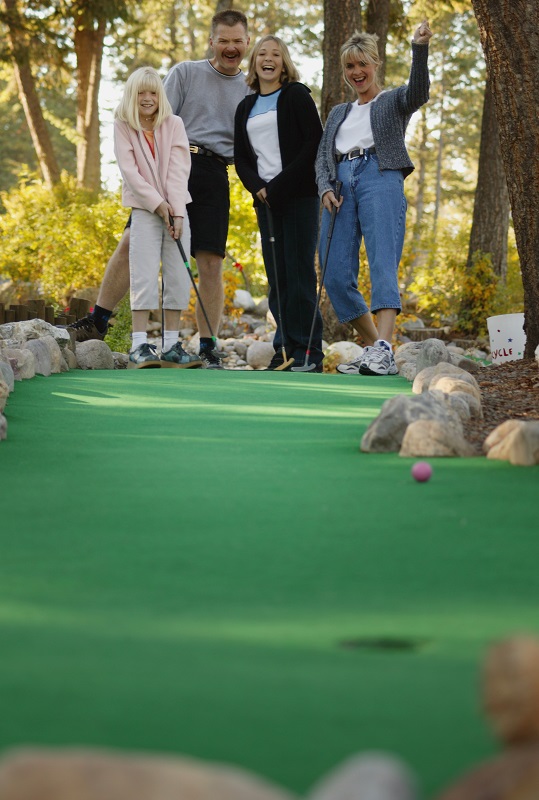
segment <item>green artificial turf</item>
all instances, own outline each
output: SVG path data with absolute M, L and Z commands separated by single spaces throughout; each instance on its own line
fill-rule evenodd
M 496 748 L 479 712 L 478 670 L 487 643 L 517 630 L 537 631 L 537 468 L 518 468 L 484 459 L 438 459 L 431 482 L 419 485 L 410 476 L 411 459 L 359 453 L 361 435 L 386 398 L 411 389 L 404 379 L 330 375 L 192 370 L 143 371 L 75 372 L 18 383 L 7 407 L 8 439 L 0 444 L 0 634 L 3 648 L 0 660 L 0 749 L 19 743 L 94 745 L 185 754 L 242 765 L 301 793 L 346 756 L 365 749 L 385 749 L 402 756 L 417 771 L 427 796 Z

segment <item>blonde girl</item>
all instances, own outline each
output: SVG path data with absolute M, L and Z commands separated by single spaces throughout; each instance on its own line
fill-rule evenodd
M 191 200 L 187 186 L 190 169 L 189 145 L 182 120 L 173 114 L 158 73 L 151 67 L 140 67 L 128 78 L 122 98 L 115 112 L 114 133 L 115 154 L 122 177 L 122 204 L 132 209 L 129 251 L 130 277 L 130 293 L 133 329 L 129 367 L 187 367 L 202 366 L 199 359 L 186 353 L 178 339 L 181 310 L 188 307 L 190 292 L 190 281 L 175 241 L 180 237 L 185 251 L 189 253 L 189 229 L 185 207 Z M 148 343 L 146 330 L 150 310 L 159 307 L 158 278 L 161 263 L 163 274 L 163 305 L 165 322 L 160 358 L 154 345 Z

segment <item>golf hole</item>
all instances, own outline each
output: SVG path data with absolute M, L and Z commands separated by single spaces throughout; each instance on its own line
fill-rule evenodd
M 339 643 L 339 647 L 352 650 L 357 649 L 377 651 L 410 652 L 416 652 L 422 649 L 428 645 L 429 640 L 425 639 L 409 638 L 387 637 L 360 637 L 360 638 L 344 640 Z

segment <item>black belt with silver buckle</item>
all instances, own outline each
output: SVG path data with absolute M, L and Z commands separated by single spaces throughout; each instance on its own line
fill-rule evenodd
M 227 166 L 231 165 L 234 163 L 233 159 L 229 158 L 219 155 L 208 149 L 202 146 L 190 144 L 189 147 L 190 152 L 195 154 L 214 158 Z
M 336 160 L 338 164 L 344 160 L 352 160 L 361 157 L 363 157 L 377 153 L 375 147 L 371 147 L 369 148 L 356 148 L 352 150 L 347 153 L 341 154 L 336 154 Z

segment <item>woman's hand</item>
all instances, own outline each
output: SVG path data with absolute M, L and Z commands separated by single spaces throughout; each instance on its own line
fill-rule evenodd
M 267 194 L 266 187 L 262 187 L 256 194 L 256 195 L 260 201 L 261 201 L 269 206 L 269 204 L 267 201 Z
M 165 223 L 168 231 L 171 236 L 174 237 L 174 229 L 171 223 L 171 218 L 173 210 L 169 203 L 163 200 L 154 212 L 161 217 Z
M 338 208 L 342 205 L 343 199 L 342 195 L 338 201 L 333 191 L 331 190 L 322 195 L 322 203 L 327 210 L 331 213 L 334 207 Z
M 414 33 L 413 42 L 420 44 L 428 44 L 430 39 L 432 36 L 432 30 L 431 32 L 427 19 L 423 20 Z
M 173 219 L 174 224 L 173 229 L 173 237 L 176 241 L 181 237 L 183 230 L 183 217 L 178 216 Z

